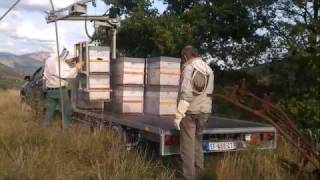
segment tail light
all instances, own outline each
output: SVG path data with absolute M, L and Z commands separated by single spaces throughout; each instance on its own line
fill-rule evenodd
M 179 136 L 165 136 L 165 145 L 179 145 L 180 141 Z
M 263 133 L 263 140 L 266 141 L 270 141 L 274 139 L 274 134 L 270 132 L 265 132 L 267 133 Z
M 251 144 L 257 144 L 259 139 L 258 140 L 259 137 L 257 133 L 252 133 L 250 134 L 246 134 L 245 137 L 245 141 L 250 143 Z

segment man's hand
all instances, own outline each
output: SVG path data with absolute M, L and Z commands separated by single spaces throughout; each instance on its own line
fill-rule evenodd
M 76 68 L 79 70 L 84 66 L 84 62 L 79 62 L 76 64 Z
M 177 108 L 176 117 L 173 122 L 174 126 L 177 130 L 180 130 L 180 123 L 183 117 L 184 118 L 186 115 L 186 113 L 190 104 L 186 101 L 184 100 L 180 100 Z
M 180 131 L 180 124 L 182 120 L 183 117 L 177 113 L 176 116 L 176 117 L 173 121 L 173 125 L 175 129 Z
M 181 121 L 185 116 L 185 114 L 190 104 L 186 101 L 184 100 L 180 100 L 178 104 L 177 111 L 175 115 L 177 117 L 174 120 L 174 125 L 177 130 L 180 130 L 180 125 Z

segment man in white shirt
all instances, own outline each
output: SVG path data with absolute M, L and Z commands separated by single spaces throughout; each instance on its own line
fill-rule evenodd
M 61 83 L 63 98 L 62 96 L 64 108 L 64 123 L 63 127 L 67 128 L 70 122 L 72 113 L 68 91 L 67 87 L 68 85 L 68 80 L 76 77 L 79 71 L 83 65 L 83 63 L 78 63 L 73 67 L 70 66 L 65 62 L 67 54 L 69 54 L 65 51 L 60 57 L 60 65 L 61 69 L 59 78 L 59 73 L 58 58 L 53 56 L 46 60 L 44 71 L 44 76 L 47 93 L 46 97 L 47 103 L 47 109 L 45 115 L 44 122 L 47 127 L 50 123 L 50 122 L 54 115 L 57 105 L 60 105 L 61 98 L 59 88 L 60 88 L 59 79 L 61 79 Z

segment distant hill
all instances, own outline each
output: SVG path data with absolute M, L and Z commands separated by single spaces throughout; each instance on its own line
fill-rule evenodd
M 0 52 L 0 57 L 9 56 L 15 55 L 9 52 Z
M 4 65 L 0 63 L 0 79 L 20 79 L 22 78 L 22 74 L 21 74 L 14 69 L 5 65 Z
M 27 54 L 19 55 L 15 55 L 11 53 L 5 52 L 0 52 L 0 63 L 1 63 L 13 69 L 17 72 L 24 75 L 30 75 L 37 69 L 41 66 L 44 65 L 45 60 L 50 56 L 50 53 L 48 52 L 39 52 Z
M 18 72 L 14 69 L 5 65 L 4 65 L 0 63 L 0 89 L 17 88 L 18 88 L 22 85 L 23 81 L 23 76 Z

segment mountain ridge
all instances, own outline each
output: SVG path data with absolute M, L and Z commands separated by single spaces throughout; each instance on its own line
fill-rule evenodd
M 12 53 L 8 52 L 0 52 L 0 63 L 15 70 L 17 72 L 23 75 L 29 75 L 33 74 L 35 70 L 44 65 L 45 60 L 49 57 L 51 53 L 49 52 L 41 51 L 39 52 L 29 53 L 20 55 L 16 55 Z

